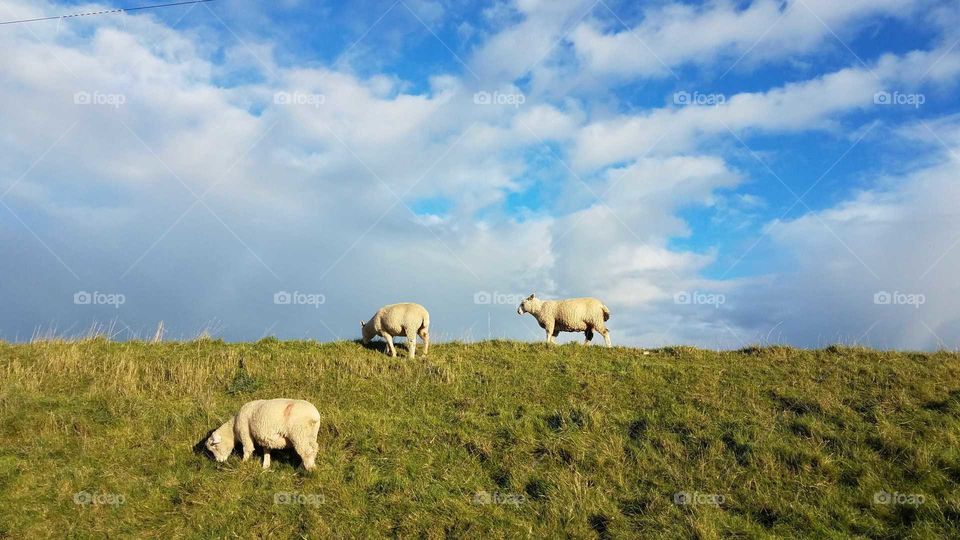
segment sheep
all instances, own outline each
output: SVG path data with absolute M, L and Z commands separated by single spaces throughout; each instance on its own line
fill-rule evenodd
M 560 332 L 585 332 L 584 344 L 588 344 L 593 337 L 594 329 L 603 336 L 607 347 L 611 347 L 611 340 L 604 322 L 610 319 L 610 311 L 600 300 L 590 297 L 551 301 L 543 301 L 532 294 L 522 301 L 517 310 L 519 315 L 529 313 L 535 317 L 540 325 L 546 332 L 546 343 L 553 343 Z
M 292 446 L 301 458 L 306 469 L 311 470 L 315 468 L 315 460 L 319 449 L 317 439 L 320 423 L 320 415 L 316 407 L 308 401 L 288 399 L 254 400 L 245 404 L 240 408 L 239 412 L 211 433 L 206 442 L 206 447 L 218 462 L 225 462 L 232 452 L 238 438 L 242 445 L 243 461 L 247 461 L 253 453 L 255 443 L 263 449 L 262 469 L 268 469 L 270 465 L 270 450 L 287 448 Z
M 391 357 L 396 357 L 396 349 L 393 343 L 393 336 L 406 336 L 409 358 L 415 358 L 416 348 L 416 336 L 420 336 L 424 343 L 424 356 L 429 352 L 429 314 L 423 306 L 415 303 L 399 303 L 385 306 L 379 309 L 373 317 L 367 322 L 361 321 L 362 339 L 364 345 L 368 344 L 377 334 L 386 341 L 388 351 Z

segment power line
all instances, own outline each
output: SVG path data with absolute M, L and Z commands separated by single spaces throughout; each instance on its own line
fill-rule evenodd
M 40 21 L 61 19 L 82 17 L 115 13 L 135 11 L 184 5 L 204 3 L 213 1 L 215 0 L 189 0 L 185 1 L 153 5 L 106 10 L 95 12 L 90 12 L 48 17 L 0 22 L 0 25 L 34 22 Z

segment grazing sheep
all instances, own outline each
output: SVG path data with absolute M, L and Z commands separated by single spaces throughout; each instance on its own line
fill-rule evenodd
M 320 424 L 320 415 L 316 407 L 307 401 L 288 399 L 272 399 L 251 401 L 242 406 L 237 414 L 211 433 L 206 442 L 206 446 L 218 462 L 224 462 L 232 452 L 238 438 L 242 445 L 244 461 L 248 460 L 254 449 L 255 443 L 263 449 L 263 469 L 270 468 L 270 450 L 293 447 L 303 461 L 304 467 L 308 470 L 315 468 L 315 460 L 318 450 L 317 438 Z
M 409 358 L 415 358 L 416 346 L 416 336 L 420 336 L 424 343 L 424 354 L 428 354 L 429 346 L 429 314 L 423 306 L 415 303 L 400 303 L 385 306 L 379 309 L 373 317 L 365 323 L 361 320 L 362 340 L 366 346 L 377 334 L 386 341 L 388 350 L 392 357 L 396 357 L 396 349 L 393 343 L 393 336 L 405 336 L 407 340 Z
M 600 301 L 594 298 L 580 298 L 552 301 L 544 301 L 531 294 L 518 307 L 517 314 L 529 313 L 535 317 L 542 328 L 546 330 L 546 343 L 553 343 L 560 332 L 585 332 L 585 345 L 592 340 L 594 330 L 600 333 L 604 338 L 607 347 L 611 347 L 611 341 L 605 323 L 610 317 L 609 309 Z

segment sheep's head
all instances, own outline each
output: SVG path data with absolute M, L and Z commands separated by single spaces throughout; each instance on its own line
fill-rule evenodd
M 233 450 L 235 441 L 233 427 L 234 418 L 232 418 L 216 430 L 209 436 L 205 444 L 206 448 L 218 462 L 225 462 Z
M 518 307 L 517 311 L 519 315 L 530 312 L 533 312 L 537 310 L 540 302 L 540 300 L 535 297 L 535 294 L 532 294 L 522 301 Z
M 361 321 L 360 323 L 362 336 L 362 340 L 364 345 L 368 344 L 376 335 L 372 325 Z

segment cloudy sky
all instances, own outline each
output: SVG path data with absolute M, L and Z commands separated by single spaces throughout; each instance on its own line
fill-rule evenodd
M 118 339 L 150 335 L 162 320 L 169 338 L 190 338 L 205 330 L 228 340 L 278 338 L 354 339 L 360 323 L 382 304 L 416 300 L 430 309 L 434 339 L 543 339 L 534 319 L 515 312 L 518 298 L 534 291 L 542 297 L 597 296 L 610 307 L 613 342 L 648 347 L 683 344 L 729 349 L 759 342 L 818 347 L 837 342 L 887 348 L 931 349 L 960 346 L 960 98 L 960 4 L 936 0 L 780 0 L 677 2 L 526 0 L 469 3 L 438 0 L 339 2 L 220 0 L 203 4 L 0 26 L 0 340 L 26 340 L 39 333 L 74 336 L 102 323 Z M 0 0 L 0 22 L 143 5 L 148 1 L 94 3 Z

